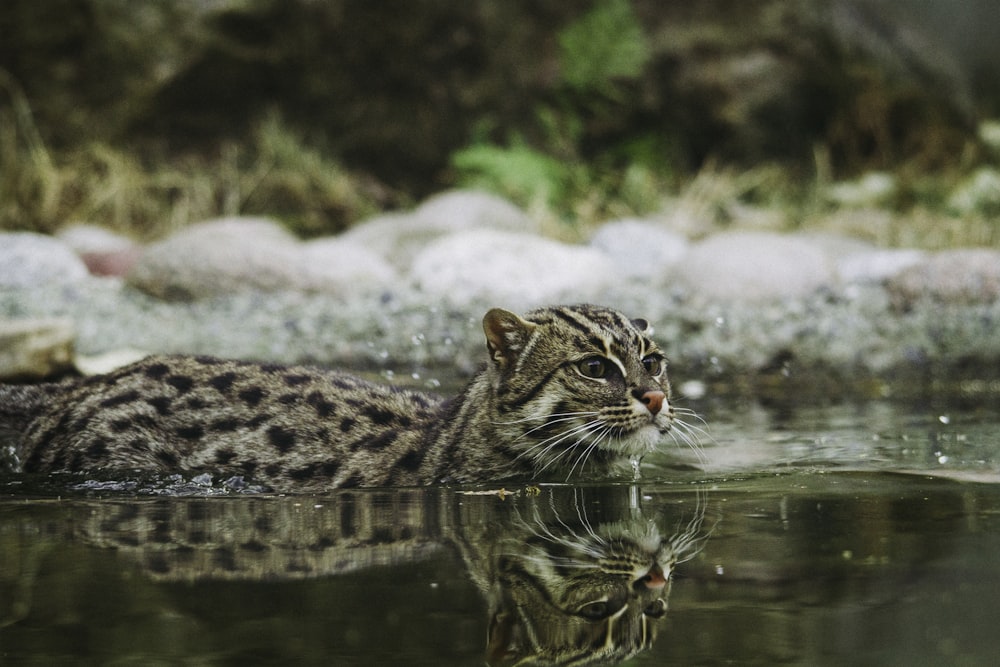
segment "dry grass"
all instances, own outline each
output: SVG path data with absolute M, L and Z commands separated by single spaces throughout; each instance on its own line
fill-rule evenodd
M 355 176 L 290 131 L 276 115 L 262 121 L 247 144 L 226 143 L 211 154 L 139 158 L 136 154 L 102 143 L 90 143 L 56 154 L 49 150 L 36 127 L 27 99 L 17 83 L 0 71 L 0 117 L 0 229 L 52 232 L 73 222 L 95 223 L 140 239 L 156 238 L 195 221 L 226 215 L 265 215 L 277 218 L 303 237 L 335 233 L 387 206 L 406 203 L 403 197 Z M 849 204 L 831 199 L 832 186 L 820 159 L 810 180 L 773 164 L 745 170 L 711 163 L 686 180 L 635 164 L 622 172 L 579 164 L 561 164 L 534 151 L 465 150 L 464 154 L 479 159 L 460 181 L 493 190 L 524 206 L 550 236 L 570 241 L 584 240 L 595 226 L 610 219 L 633 216 L 657 218 L 693 239 L 724 229 L 810 230 L 839 233 L 881 245 L 933 249 L 964 246 L 1000 246 L 1000 186 L 976 205 L 956 211 L 949 198 L 964 183 L 972 182 L 976 174 L 891 175 L 892 194 Z
M 95 223 L 140 239 L 155 238 L 195 221 L 226 215 L 267 215 L 276 217 L 302 236 L 334 233 L 375 212 L 386 202 L 387 194 L 372 183 L 357 178 L 291 133 L 276 116 L 262 121 L 248 144 L 225 143 L 212 155 L 192 155 L 151 158 L 148 165 L 133 153 L 96 141 L 56 155 L 48 150 L 37 131 L 26 98 L 10 79 L 0 79 L 0 88 L 11 101 L 10 108 L 0 107 L 0 229 L 27 230 L 50 233 L 73 222 Z

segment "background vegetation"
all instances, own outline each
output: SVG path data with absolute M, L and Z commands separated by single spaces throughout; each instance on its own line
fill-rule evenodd
M 206 217 L 239 213 L 275 215 L 304 236 L 334 233 L 380 209 L 406 205 L 447 186 L 470 185 L 492 189 L 556 222 L 558 234 L 581 235 L 590 223 L 617 216 L 691 212 L 701 225 L 838 226 L 892 245 L 999 244 L 1000 185 L 989 118 L 1000 113 L 999 48 L 980 26 L 1000 17 L 989 0 L 966 3 L 963 16 L 941 21 L 949 3 L 863 0 L 667 3 L 638 0 L 398 1 L 230 0 L 135 3 L 124 0 L 5 0 L 0 10 L 0 228 L 51 232 L 71 222 L 92 221 L 145 239 Z M 889 216 L 874 227 L 862 217 L 828 215 L 843 208 L 878 209 Z

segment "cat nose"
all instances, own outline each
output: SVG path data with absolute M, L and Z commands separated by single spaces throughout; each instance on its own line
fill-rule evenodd
M 662 568 L 658 564 L 654 564 L 646 574 L 638 579 L 636 583 L 638 585 L 640 584 L 651 590 L 659 590 L 665 587 L 666 581 Z
M 661 410 L 666 397 L 664 391 L 654 390 L 648 390 L 643 392 L 642 390 L 636 390 L 635 393 L 639 401 L 644 404 L 653 416 L 657 415 Z

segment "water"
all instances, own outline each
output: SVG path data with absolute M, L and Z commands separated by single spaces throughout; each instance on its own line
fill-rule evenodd
M 1000 420 L 992 406 L 952 407 L 876 402 L 819 407 L 736 405 L 731 402 L 695 406 L 710 425 L 700 455 L 674 444 L 642 464 L 641 479 L 602 484 L 380 490 L 293 497 L 246 495 L 191 480 L 143 481 L 124 487 L 66 477 L 40 480 L 8 475 L 0 483 L 0 664 L 376 665 L 381 664 L 454 665 L 513 664 L 534 652 L 561 656 L 606 654 L 603 664 L 918 665 L 993 665 L 1000 649 L 1000 483 Z

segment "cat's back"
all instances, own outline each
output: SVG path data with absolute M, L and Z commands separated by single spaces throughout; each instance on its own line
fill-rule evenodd
M 148 468 L 151 462 L 162 468 L 236 470 L 256 477 L 290 476 L 296 469 L 302 477 L 324 462 L 346 464 L 346 454 L 373 447 L 409 445 L 438 409 L 441 398 L 368 382 L 352 375 L 304 366 L 289 366 L 187 356 L 153 356 L 109 374 L 85 379 L 60 387 L 25 432 L 25 470 L 84 470 L 92 466 Z M 335 471 L 328 466 L 325 477 L 332 477 Z

